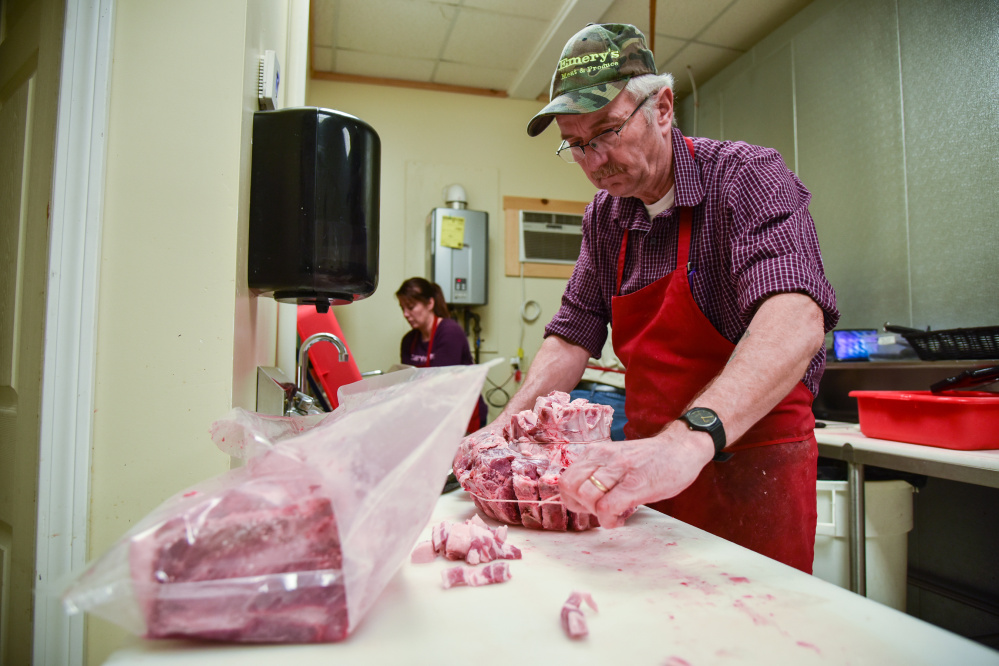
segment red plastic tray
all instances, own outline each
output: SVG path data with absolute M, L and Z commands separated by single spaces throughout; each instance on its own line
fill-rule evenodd
M 850 396 L 858 399 L 860 429 L 864 435 L 874 438 L 961 450 L 999 449 L 999 394 L 973 391 L 956 391 L 934 394 L 928 391 L 858 391 L 850 391 Z

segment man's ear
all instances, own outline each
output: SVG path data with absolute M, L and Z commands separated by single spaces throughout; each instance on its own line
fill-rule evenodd
M 671 128 L 672 124 L 674 111 L 674 101 L 673 92 L 669 87 L 664 87 L 657 93 L 656 102 L 656 107 L 657 111 L 656 118 L 657 124 L 661 127 Z

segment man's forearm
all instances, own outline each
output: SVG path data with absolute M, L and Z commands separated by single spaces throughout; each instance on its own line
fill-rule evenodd
M 823 315 L 818 305 L 807 295 L 795 293 L 774 295 L 762 303 L 722 372 L 693 402 L 698 406 L 711 408 L 718 413 L 724 425 L 728 441 L 735 441 L 785 397 L 803 376 L 812 358 L 824 342 Z
M 576 385 L 584 372 L 590 353 L 584 348 L 552 334 L 545 339 L 531 364 L 530 369 L 522 386 L 508 402 L 501 415 L 499 420 L 534 406 L 537 397 L 549 394 L 552 390 L 570 392 Z

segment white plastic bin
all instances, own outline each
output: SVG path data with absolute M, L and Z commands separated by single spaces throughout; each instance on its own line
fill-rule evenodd
M 907 551 L 907 536 L 913 527 L 912 506 L 913 487 L 903 480 L 865 481 L 866 545 L 866 589 L 868 598 L 904 612 L 906 605 Z M 850 590 L 849 561 L 849 500 L 847 481 L 819 481 L 817 483 L 817 523 L 813 572 L 816 577 Z

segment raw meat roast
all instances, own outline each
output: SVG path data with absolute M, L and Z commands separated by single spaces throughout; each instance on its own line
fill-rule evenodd
M 476 505 L 485 515 L 509 524 L 522 524 L 526 527 L 561 531 L 584 530 L 597 526 L 596 518 L 590 514 L 579 514 L 569 511 L 557 500 L 559 476 L 581 453 L 588 443 L 609 439 L 613 408 L 588 402 L 583 399 L 570 400 L 569 394 L 554 392 L 547 396 L 538 398 L 533 409 L 515 415 L 500 433 L 490 432 L 476 433 L 462 440 L 453 465 L 455 475 L 462 487 L 471 494 Z
M 341 570 L 342 563 L 340 539 L 332 505 L 304 475 L 298 482 L 266 476 L 254 477 L 253 470 L 287 463 L 271 453 L 249 461 L 251 477 L 239 486 L 214 493 L 190 493 L 185 511 L 154 528 L 132 538 L 129 557 L 134 591 L 146 622 L 147 638 L 185 637 L 242 642 L 330 642 L 345 639 L 348 629 L 347 605 Z

